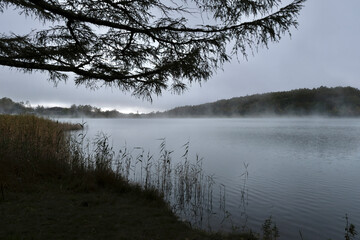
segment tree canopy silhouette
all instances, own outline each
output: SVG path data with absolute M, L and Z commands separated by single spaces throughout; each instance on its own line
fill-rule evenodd
M 297 26 L 297 17 L 305 0 L 294 0 L 286 6 L 279 0 L 177 0 L 172 1 L 154 0 L 93 0 L 89 1 L 67 0 L 0 0 L 0 12 L 6 11 L 10 8 L 15 8 L 19 13 L 40 21 L 46 29 L 32 30 L 27 34 L 20 35 L 15 33 L 0 35 L 0 65 L 18 68 L 27 71 L 45 71 L 49 73 L 49 79 L 55 81 L 66 80 L 69 73 L 75 73 L 75 83 L 95 87 L 103 84 L 117 87 L 126 92 L 149 99 L 155 94 L 159 95 L 164 89 L 170 89 L 176 92 L 182 92 L 189 83 L 208 80 L 217 69 L 234 56 L 245 55 L 261 46 L 267 47 L 269 42 L 277 42 L 286 33 L 290 34 L 290 29 Z M 201 23 L 196 23 L 195 19 L 203 19 Z

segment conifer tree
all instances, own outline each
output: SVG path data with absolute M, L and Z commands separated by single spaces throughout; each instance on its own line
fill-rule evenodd
M 66 80 L 69 73 L 73 73 L 76 84 L 83 84 L 93 87 L 105 84 L 115 86 L 124 91 L 151 100 L 152 94 L 159 94 L 166 89 L 181 93 L 189 83 L 206 81 L 226 62 L 234 56 L 246 56 L 262 46 L 267 47 L 269 42 L 278 42 L 284 34 L 290 34 L 290 30 L 298 24 L 297 17 L 306 0 L 294 0 L 287 5 L 279 0 L 121 0 L 0 0 L 0 12 L 15 10 L 44 24 L 41 30 L 29 30 L 28 34 L 0 34 L 0 65 L 18 68 L 27 71 L 44 71 L 49 73 L 49 79 L 55 81 Z

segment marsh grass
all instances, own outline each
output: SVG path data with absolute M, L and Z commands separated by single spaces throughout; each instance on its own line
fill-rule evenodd
M 197 157 L 195 162 L 191 163 L 188 156 L 189 143 L 184 145 L 183 163 L 173 163 L 173 152 L 166 149 L 166 139 L 161 140 L 159 153 L 157 157 L 141 148 L 125 148 L 115 153 L 106 135 L 100 134 L 92 141 L 87 140 L 85 131 L 68 132 L 72 130 L 83 130 L 79 125 L 64 124 L 33 116 L 12 116 L 0 115 L 0 211 L 2 215 L 0 219 L 0 239 L 69 239 L 73 238 L 94 239 L 257 239 L 253 234 L 238 235 L 230 234 L 226 235 L 216 234 L 210 235 L 202 231 L 194 230 L 174 216 L 173 211 L 202 216 L 204 210 L 200 206 L 205 199 L 210 207 L 213 183 L 211 176 L 203 175 L 201 158 Z M 207 186 L 202 182 L 208 182 Z
M 165 239 L 190 230 L 186 225 L 210 229 L 215 217 L 220 225 L 229 222 L 235 230 L 242 229 L 243 233 L 245 228 L 234 223 L 231 215 L 226 206 L 226 186 L 216 182 L 214 175 L 203 172 L 203 159 L 197 155 L 190 157 L 190 142 L 185 143 L 182 147 L 183 153 L 180 159 L 173 160 L 174 152 L 167 149 L 166 139 L 159 139 L 159 153 L 152 154 L 139 147 L 135 148 L 124 147 L 116 153 L 109 143 L 109 136 L 99 133 L 93 141 L 88 140 L 82 126 L 78 124 L 59 123 L 46 119 L 33 116 L 16 116 L 0 115 L 0 192 L 1 212 L 12 215 L 14 224 L 7 226 L 9 218 L 0 220 L 3 231 L 9 226 L 19 232 L 35 218 L 39 223 L 48 224 L 48 219 L 55 213 L 50 209 L 56 209 L 63 205 L 75 200 L 83 207 L 108 204 L 106 211 L 113 217 L 114 203 L 118 204 L 118 213 L 100 228 L 98 233 L 88 235 L 96 238 L 118 233 L 113 229 L 101 232 L 118 219 L 122 219 L 130 230 L 120 234 L 135 236 L 133 239 L 143 239 L 138 235 L 132 235 L 138 230 L 132 226 L 143 226 L 143 219 L 148 217 L 146 230 L 158 239 Z M 252 233 L 250 229 L 245 235 L 230 234 L 226 235 L 207 235 L 201 232 L 192 232 L 194 239 L 260 239 L 260 235 Z M 280 233 L 271 218 L 264 221 L 262 230 L 263 234 L 262 239 L 277 239 Z M 248 166 L 244 163 L 244 172 L 241 176 L 243 180 L 240 191 L 240 206 L 246 215 Z M 99 212 L 81 210 L 69 204 L 72 213 L 83 215 L 82 221 L 93 224 L 93 220 L 103 212 L 104 208 L 98 208 Z M 171 223 L 178 228 L 160 236 L 151 224 L 157 224 L 156 229 L 166 229 L 167 225 L 156 220 L 158 215 L 163 219 L 171 219 Z M 357 232 L 346 216 L 345 239 L 356 239 Z M 24 219 L 23 223 L 16 222 L 24 212 L 19 206 L 23 206 L 31 212 Z M 70 228 L 65 223 L 69 217 L 62 214 L 66 211 L 62 210 L 57 213 L 64 223 L 65 229 Z M 49 239 L 50 231 L 39 237 L 29 229 L 34 239 Z M 176 213 L 179 218 L 188 224 L 177 223 L 171 211 Z M 113 193 L 127 194 L 125 198 L 115 198 Z M 75 222 L 71 234 L 78 234 L 79 230 Z M 44 212 L 42 220 L 35 211 Z M 87 213 L 95 214 L 93 219 L 88 218 Z M 89 232 L 87 228 L 83 229 L 84 236 Z M 89 200 L 89 196 L 102 200 Z M 14 193 L 23 196 L 14 198 Z M 28 208 L 29 202 L 35 206 Z M 108 198 L 114 198 L 109 203 Z M 58 230 L 61 235 L 64 230 Z M 146 215 L 149 211 L 152 215 Z
M 226 189 L 225 185 L 217 183 L 213 174 L 206 174 L 203 168 L 203 159 L 197 155 L 190 157 L 190 142 L 185 143 L 181 148 L 182 153 L 179 159 L 174 159 L 174 151 L 168 150 L 165 138 L 159 139 L 159 152 L 154 154 L 147 152 L 141 147 L 130 148 L 126 145 L 116 153 L 108 143 L 108 137 L 103 134 L 99 134 L 93 147 L 96 153 L 101 145 L 101 156 L 105 155 L 107 160 L 101 160 L 113 169 L 117 176 L 122 176 L 125 181 L 129 183 L 137 186 L 146 191 L 151 191 L 155 192 L 168 203 L 174 213 L 181 219 L 194 227 L 199 228 L 206 229 L 211 231 L 215 225 L 221 226 L 226 223 L 230 224 L 234 231 L 241 229 L 245 230 L 244 223 L 239 223 L 235 224 L 230 213 L 227 209 L 226 204 Z M 245 164 L 245 172 L 240 176 L 243 180 L 240 191 L 241 193 L 241 207 L 245 211 L 247 195 L 247 190 L 246 182 L 248 175 L 247 169 L 248 165 Z M 84 138 L 80 138 L 82 143 L 76 145 L 89 147 L 89 144 L 84 144 Z M 220 193 L 216 193 L 219 186 Z M 219 226 L 215 228 L 219 231 Z
M 94 188 L 107 182 L 112 183 L 123 183 L 120 177 L 112 170 L 111 163 L 112 160 L 106 140 L 102 138 L 98 138 L 97 147 L 93 153 L 86 152 L 86 147 L 80 144 L 84 142 L 71 137 L 70 131 L 77 131 L 83 129 L 79 124 L 60 123 L 48 119 L 25 115 L 19 116 L 0 115 L 0 183 L 4 193 L 7 189 L 16 190 L 24 190 L 36 187 L 36 182 L 57 181 L 65 183 L 71 183 L 72 187 L 84 190 Z
M 65 132 L 73 128 L 68 124 L 58 124 L 50 120 L 31 116 L 16 116 L 0 115 L 0 165 L 0 181 L 6 188 L 11 187 L 15 188 L 26 183 L 35 181 L 37 179 L 49 177 L 61 178 L 61 176 L 65 171 L 67 166 L 65 160 L 67 154 Z
M 231 226 L 234 233 L 247 233 L 247 239 L 253 239 L 274 240 L 279 239 L 280 233 L 278 228 L 271 216 L 265 220 L 260 229 L 261 234 L 253 233 L 246 225 L 247 216 L 246 213 L 246 208 L 248 200 L 248 190 L 247 185 L 249 164 L 244 163 L 244 171 L 240 176 L 241 182 L 239 185 L 239 208 L 245 220 L 244 222 L 236 222 L 227 208 L 227 191 L 225 185 L 217 182 L 214 175 L 205 173 L 203 166 L 203 159 L 197 155 L 191 158 L 190 151 L 190 142 L 185 143 L 181 148 L 183 153 L 179 159 L 174 159 L 174 151 L 167 149 L 166 138 L 159 139 L 159 152 L 156 154 L 151 154 L 140 147 L 130 148 L 126 145 L 116 153 L 109 143 L 109 137 L 103 134 L 98 134 L 92 146 L 93 151 L 89 150 L 91 143 L 85 140 L 83 133 L 79 134 L 81 141 L 74 145 L 84 147 L 80 151 L 84 159 L 88 159 L 86 165 L 91 166 L 90 169 L 100 169 L 106 175 L 110 172 L 114 172 L 116 176 L 146 192 L 148 192 L 150 197 L 158 198 L 159 196 L 169 205 L 171 209 L 180 219 L 188 224 L 192 227 L 204 229 L 212 231 L 213 226 L 217 225 L 217 230 L 221 230 L 221 226 L 226 224 Z M 345 239 L 355 239 L 356 233 L 354 225 L 348 223 L 348 219 L 346 215 Z M 215 194 L 218 188 L 219 193 Z M 234 235 L 236 239 L 239 235 Z M 88 155 L 92 152 L 93 156 Z

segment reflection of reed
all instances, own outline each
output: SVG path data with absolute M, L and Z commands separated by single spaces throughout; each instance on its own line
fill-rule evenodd
M 223 226 L 230 223 L 233 229 L 240 228 L 235 226 L 232 217 L 226 206 L 226 200 L 227 194 L 225 185 L 216 183 L 214 175 L 206 175 L 203 169 L 203 159 L 197 155 L 193 161 L 190 160 L 189 152 L 190 142 L 185 143 L 182 147 L 184 151 L 180 161 L 176 163 L 173 162 L 173 151 L 169 151 L 166 147 L 166 139 L 160 139 L 160 149 L 157 157 L 151 154 L 140 147 L 130 148 L 124 146 L 116 155 L 113 151 L 109 144 L 107 135 L 102 134 L 98 134 L 94 143 L 94 148 L 97 155 L 95 159 L 101 159 L 100 163 L 104 162 L 111 165 L 115 172 L 122 177 L 128 182 L 136 184 L 145 189 L 153 189 L 159 192 L 170 205 L 175 213 L 193 226 L 206 229 L 211 230 L 214 225 L 219 226 Z M 240 191 L 241 195 L 240 202 L 241 216 L 245 213 L 247 201 L 247 191 L 246 182 L 248 175 L 247 169 L 248 165 L 244 163 L 245 171 L 241 176 L 243 180 Z M 73 148 L 84 158 L 89 152 L 89 142 L 85 143 L 85 133 L 79 139 L 73 139 Z M 219 201 L 214 201 L 214 187 L 218 185 L 220 188 Z M 217 202 L 219 206 L 213 206 Z M 92 157 L 89 155 L 88 160 Z
M 195 160 L 191 161 L 189 157 L 189 152 L 190 142 L 185 143 L 182 147 L 184 152 L 179 163 L 173 163 L 172 156 L 173 152 L 166 149 L 166 139 L 160 139 L 160 145 L 159 156 L 156 158 L 148 152 L 146 155 L 143 148 L 134 148 L 130 150 L 126 147 L 120 150 L 115 162 L 115 166 L 118 172 L 128 181 L 138 184 L 145 189 L 155 189 L 160 192 L 166 201 L 171 205 L 174 212 L 180 217 L 197 227 L 211 229 L 213 224 L 221 225 L 231 224 L 232 229 L 237 229 L 231 215 L 226 206 L 226 187 L 224 184 L 217 184 L 214 176 L 205 174 L 203 170 L 203 159 L 196 155 Z M 246 208 L 248 197 L 247 185 L 248 171 L 247 172 L 248 164 L 244 164 L 245 170 L 241 176 L 242 182 L 240 190 L 240 203 L 239 208 L 241 212 L 241 216 L 244 216 L 247 221 Z M 220 186 L 218 208 L 214 208 L 214 186 Z M 242 224 L 242 230 L 246 225 Z
M 241 174 L 240 177 L 242 181 L 242 185 L 240 187 L 240 196 L 241 194 L 239 207 L 240 211 L 240 215 L 242 219 L 242 231 L 245 231 L 247 227 L 248 216 L 246 210 L 246 208 L 248 204 L 248 190 L 247 185 L 248 175 L 248 168 L 249 164 L 248 163 L 244 163 L 244 169 L 245 169 L 244 173 Z
M 241 183 L 238 186 L 237 192 L 239 192 L 239 203 L 236 208 L 239 212 L 235 219 L 233 215 L 234 211 L 230 212 L 227 208 L 227 204 L 226 197 L 227 196 L 226 185 L 220 183 L 219 203 L 219 207 L 221 216 L 220 227 L 227 227 L 227 230 L 230 229 L 233 231 L 241 230 L 243 232 L 251 230 L 247 226 L 248 216 L 246 212 L 246 208 L 248 204 L 248 189 L 247 185 L 248 175 L 248 168 L 249 164 L 244 163 L 244 171 L 239 177 Z

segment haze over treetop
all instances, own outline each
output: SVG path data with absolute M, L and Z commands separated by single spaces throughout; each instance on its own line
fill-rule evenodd
M 0 114 L 33 114 L 45 116 L 72 117 L 78 118 L 82 117 L 95 118 L 133 118 L 142 117 L 146 118 L 151 117 L 228 117 L 259 116 L 307 116 L 311 115 L 324 116 L 349 117 L 360 116 L 360 90 L 352 87 L 337 87 L 333 88 L 323 87 L 311 89 L 298 89 L 290 91 L 276 92 L 237 97 L 199 105 L 180 106 L 163 112 L 153 112 L 146 114 L 133 113 L 127 114 L 121 113 L 115 110 L 108 110 L 104 111 L 100 108 L 88 105 L 73 105 L 69 108 L 57 107 L 53 107 L 47 108 L 42 106 L 38 106 L 34 108 L 23 102 L 17 104 L 8 98 L 4 98 L 0 99 Z
M 165 116 L 174 117 L 214 116 L 221 117 L 252 116 L 307 116 L 311 115 L 324 116 L 336 116 L 341 117 L 360 116 L 360 90 L 352 87 L 336 87 L 334 88 L 322 87 L 311 89 L 299 89 L 290 91 L 276 92 L 239 97 L 193 106 L 185 106 L 172 109 L 163 113 Z

